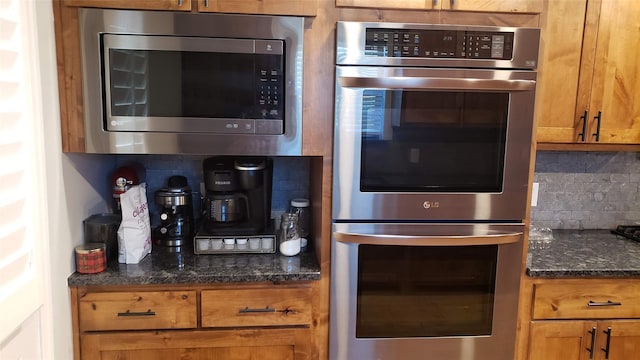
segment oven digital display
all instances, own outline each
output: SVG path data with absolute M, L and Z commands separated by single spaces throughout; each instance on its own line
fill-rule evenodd
M 511 59 L 513 52 L 514 34 L 510 32 L 489 32 L 454 30 L 430 30 L 373 28 L 366 29 L 365 50 L 366 55 L 385 57 L 451 58 L 483 59 L 506 60 Z

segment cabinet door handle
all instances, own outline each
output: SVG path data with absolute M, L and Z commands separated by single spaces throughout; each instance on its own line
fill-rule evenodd
M 620 302 L 614 302 L 610 300 L 608 300 L 605 302 L 595 302 L 591 300 L 590 300 L 588 304 L 588 306 L 592 307 L 603 306 L 620 306 L 623 304 Z
M 584 142 L 585 141 L 586 127 L 587 122 L 588 112 L 586 109 L 581 117 L 578 118 L 582 120 L 582 131 L 577 135 L 580 137 L 580 141 Z
M 153 311 L 150 310 L 150 309 L 145 312 L 132 312 L 129 310 L 128 310 L 125 312 L 119 312 L 117 315 L 117 316 L 122 317 L 127 317 L 146 316 L 154 316 L 157 314 Z
M 209 0 L 204 0 L 204 7 L 207 8 L 209 7 Z
M 591 327 L 593 328 L 589 331 L 588 332 L 591 336 L 591 343 L 590 348 L 586 348 L 590 355 L 588 359 L 593 360 L 594 356 L 594 350 L 596 334 L 596 327 Z
M 271 308 L 268 306 L 264 307 L 266 308 L 251 308 L 245 307 L 244 309 L 240 309 L 239 312 L 240 313 L 271 313 L 276 311 L 275 308 Z
M 183 2 L 183 0 L 177 0 L 177 4 L 180 8 L 182 6 Z
M 601 117 L 602 113 L 600 110 L 597 115 L 593 118 L 597 120 L 597 123 L 596 132 L 591 135 L 595 137 L 596 142 L 599 142 L 600 131 L 601 125 Z
M 607 335 L 606 341 L 606 345 L 605 348 L 600 349 L 605 353 L 605 360 L 608 360 L 609 358 L 610 345 L 612 329 L 611 327 L 608 327 L 607 330 L 602 331 Z

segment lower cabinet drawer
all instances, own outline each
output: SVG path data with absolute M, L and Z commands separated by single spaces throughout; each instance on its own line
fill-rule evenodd
M 533 319 L 597 319 L 620 318 L 640 318 L 640 283 L 636 282 L 622 281 L 618 282 L 612 281 L 589 280 L 581 283 L 563 284 L 544 283 L 534 285 Z
M 310 288 L 285 288 L 283 289 L 251 289 L 229 290 L 202 290 L 201 295 L 201 319 L 202 327 L 229 327 L 262 326 L 309 325 L 311 321 Z
M 80 297 L 79 302 L 79 326 L 81 331 L 124 330 L 159 329 L 174 329 L 197 328 L 197 320 L 196 291 L 159 291 L 155 292 L 90 292 Z

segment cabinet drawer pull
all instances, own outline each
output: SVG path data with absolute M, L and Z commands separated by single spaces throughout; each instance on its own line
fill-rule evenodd
M 594 354 L 594 350 L 596 334 L 596 327 L 591 327 L 593 328 L 589 331 L 588 332 L 591 336 L 591 347 L 586 349 L 590 354 L 589 359 L 592 360 L 593 360 Z
M 597 120 L 596 131 L 596 132 L 591 135 L 595 137 L 595 141 L 599 143 L 601 125 L 602 113 L 600 110 L 597 115 L 593 118 Z
M 239 312 L 240 313 L 271 313 L 276 311 L 275 308 L 271 308 L 268 306 L 264 307 L 266 308 L 260 308 L 254 309 L 256 308 L 251 308 L 245 307 L 244 309 L 240 309 Z
M 601 348 L 601 349 L 605 354 L 605 360 L 608 360 L 609 358 L 610 349 L 610 345 L 612 329 L 611 327 L 608 327 L 607 330 L 602 331 L 607 335 L 606 341 L 606 345 L 605 348 Z
M 579 117 L 582 122 L 582 131 L 577 135 L 580 137 L 580 141 L 584 142 L 585 140 L 586 128 L 588 115 L 588 111 L 586 110 L 585 110 L 583 115 Z
M 588 304 L 588 306 L 592 307 L 603 306 L 620 306 L 623 304 L 620 302 L 614 302 L 610 300 L 607 300 L 607 302 L 595 302 L 591 300 L 590 300 Z
M 128 310 L 125 312 L 119 312 L 117 315 L 117 316 L 122 317 L 126 317 L 145 316 L 154 316 L 157 314 L 153 311 L 150 310 L 150 309 L 145 312 L 132 312 L 129 310 Z

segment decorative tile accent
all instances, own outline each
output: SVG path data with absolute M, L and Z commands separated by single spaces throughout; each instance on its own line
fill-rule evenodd
M 537 152 L 534 181 L 539 183 L 538 206 L 532 207 L 531 216 L 532 224 L 542 227 L 549 227 L 553 229 L 611 229 L 620 224 L 640 224 L 640 155 L 632 152 Z

